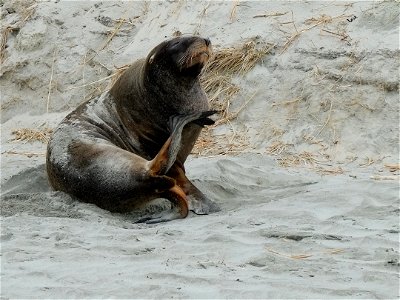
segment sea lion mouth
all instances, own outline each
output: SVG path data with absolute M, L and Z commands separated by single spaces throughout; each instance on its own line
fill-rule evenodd
M 156 68 L 154 69 L 160 68 L 164 70 L 174 72 L 185 77 L 197 77 L 201 72 L 203 68 L 211 58 L 213 53 L 211 43 L 209 39 L 207 39 L 195 36 L 189 37 L 179 37 L 162 43 L 153 49 L 149 54 L 147 58 L 149 69 Z
M 178 62 L 179 68 L 181 71 L 195 67 L 198 69 L 202 69 L 210 59 L 212 55 L 212 48 L 210 43 L 204 40 L 203 42 L 199 41 L 195 41 L 195 42 L 191 44 L 179 60 Z

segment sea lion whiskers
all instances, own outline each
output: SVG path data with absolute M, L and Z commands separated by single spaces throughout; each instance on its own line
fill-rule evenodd
M 207 42 L 196 41 L 190 46 L 178 61 L 180 69 L 180 70 L 184 69 L 189 68 L 197 64 L 203 66 L 207 63 L 210 58 L 212 54 L 212 50 L 211 45 L 206 43 Z
M 187 52 L 178 60 L 179 70 L 182 71 L 185 67 L 186 69 L 188 54 Z
M 191 52 L 190 56 L 188 55 L 186 56 L 186 60 L 184 66 L 185 68 L 189 68 L 197 64 L 199 64 L 202 66 L 204 66 L 208 61 L 210 57 L 209 51 L 205 51 L 202 49 L 200 50 L 199 50 Z

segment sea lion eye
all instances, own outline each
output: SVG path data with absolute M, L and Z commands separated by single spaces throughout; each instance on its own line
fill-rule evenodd
M 179 40 L 174 42 L 169 46 L 170 51 L 171 50 L 176 50 L 176 48 L 180 45 L 180 41 Z

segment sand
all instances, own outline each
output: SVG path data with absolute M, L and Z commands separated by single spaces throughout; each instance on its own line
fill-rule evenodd
M 1 76 L 1 298 L 16 298 L 119 298 L 360 298 L 397 299 L 399 295 L 399 11 L 399 2 L 314 2 L 244 2 L 240 1 L 222 2 L 68 2 L 4 1 L 1 12 L 3 35 Z M 144 214 L 162 209 L 165 203 L 161 200 L 144 210 L 125 214 L 112 214 L 93 205 L 81 203 L 63 193 L 52 191 L 47 182 L 45 167 L 46 138 L 66 114 L 79 104 L 107 89 L 116 70 L 145 55 L 157 43 L 178 33 L 199 34 L 210 38 L 216 51 L 245 45 L 268 50 L 250 71 L 226 76 L 237 92 L 214 99 L 214 93 L 209 93 L 213 105 L 223 106 L 225 110 L 218 125 L 204 132 L 186 166 L 189 178 L 222 208 L 220 212 L 205 216 L 190 214 L 188 218 L 155 225 L 134 224 Z

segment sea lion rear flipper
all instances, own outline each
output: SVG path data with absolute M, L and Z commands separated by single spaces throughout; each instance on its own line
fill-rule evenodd
M 175 219 L 186 218 L 189 212 L 189 208 L 185 193 L 179 186 L 175 185 L 167 191 L 161 194 L 161 196 L 169 200 L 172 204 L 171 210 L 162 213 L 156 216 L 151 216 L 140 219 L 135 223 L 144 223 L 151 224 L 163 222 L 170 221 Z
M 174 164 L 170 170 L 167 175 L 176 180 L 176 184 L 181 187 L 187 196 L 187 200 L 189 205 L 189 210 L 196 214 L 201 215 L 217 212 L 221 210 L 218 204 L 214 202 L 210 199 L 197 188 L 186 176 L 183 166 L 179 166 L 178 164 Z
M 172 138 L 172 136 L 168 138 L 168 139 L 164 144 L 163 146 L 154 159 L 150 161 L 149 170 L 149 175 L 153 176 L 158 175 L 163 175 L 167 172 L 164 171 L 166 168 L 168 164 L 169 158 L 169 149 L 171 144 Z

